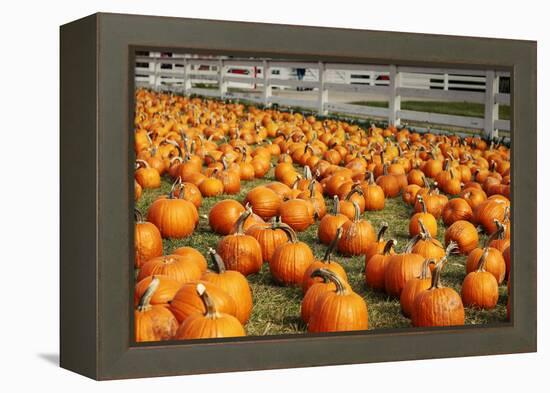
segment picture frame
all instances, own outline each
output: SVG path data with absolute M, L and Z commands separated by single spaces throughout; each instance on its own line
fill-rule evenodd
M 537 42 L 527 41 L 235 22 L 149 16 L 98 13 L 60 27 L 61 158 L 60 359 L 61 367 L 98 380 L 331 365 L 529 352 L 537 349 L 536 249 L 537 193 L 536 154 Z M 511 73 L 512 217 L 512 259 L 519 262 L 512 265 L 511 319 L 507 324 L 442 328 L 400 329 L 322 334 L 235 338 L 172 343 L 137 344 L 131 341 L 133 299 L 129 297 L 132 273 L 133 231 L 132 209 L 133 203 L 133 56 L 136 48 L 154 48 L 158 50 L 187 50 L 199 53 L 245 54 L 342 62 L 464 68 L 487 68 L 506 70 Z

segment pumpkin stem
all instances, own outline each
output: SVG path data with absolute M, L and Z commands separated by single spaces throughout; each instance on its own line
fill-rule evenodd
M 489 237 L 493 237 L 494 238 L 490 240 L 497 239 L 501 240 L 505 238 L 506 228 L 506 226 L 497 219 L 495 217 L 494 222 L 497 227 L 497 230 Z
M 304 170 L 303 175 L 306 180 L 311 180 L 312 178 L 312 173 L 310 168 L 307 164 L 304 168 Z
M 337 195 L 334 195 L 333 200 L 334 202 L 333 207 L 333 211 L 334 215 L 336 215 L 340 214 L 340 204 L 339 199 Z
M 383 173 L 386 177 L 388 174 L 388 165 L 389 164 L 385 163 L 383 165 Z
M 225 264 L 223 260 L 219 254 L 212 248 L 210 247 L 208 250 L 208 252 L 215 268 L 216 273 L 221 274 L 225 273 L 226 269 Z
M 223 156 L 221 160 L 222 161 L 223 169 L 226 170 L 228 169 L 228 164 L 225 156 Z
M 140 312 L 148 310 L 151 306 L 150 303 L 151 299 L 158 287 L 160 283 L 160 279 L 158 277 L 154 276 L 153 277 L 151 283 L 150 283 L 145 292 L 141 297 L 138 304 L 137 309 Z
M 372 171 L 367 171 L 366 173 L 368 184 L 371 185 L 375 184 L 375 182 L 374 175 Z
M 424 182 L 424 187 L 428 189 L 429 191 L 430 187 L 431 189 L 429 181 L 427 180 L 426 176 L 423 175 L 422 178 L 423 184 Z
M 483 250 L 483 252 L 478 262 L 478 267 L 476 271 L 479 272 L 483 272 L 485 271 L 485 267 L 487 260 L 487 259 L 489 252 L 489 247 L 485 247 Z
M 245 221 L 249 218 L 252 213 L 252 209 L 251 206 L 247 206 L 244 212 L 242 212 L 235 224 L 234 227 L 234 234 L 239 235 L 243 235 L 244 233 L 244 225 Z
M 349 201 L 351 197 L 352 196 L 357 193 L 358 194 L 362 196 L 364 195 L 362 190 L 359 185 L 355 185 L 348 193 L 345 198 L 345 200 Z
M 149 168 L 150 166 L 148 162 L 144 160 L 140 159 L 136 159 L 136 166 L 139 168 L 142 164 L 145 168 Z
M 134 209 L 134 219 L 139 223 L 140 223 L 144 222 L 142 213 L 141 213 L 139 209 L 135 208 Z
M 383 241 L 383 237 L 389 226 L 387 222 L 383 221 L 382 223 L 381 221 L 381 226 L 378 233 L 377 238 L 377 242 L 379 242 Z
M 403 253 L 408 254 L 412 253 L 412 249 L 416 243 L 417 243 L 420 238 L 420 236 L 419 235 L 415 235 L 414 237 L 409 240 L 409 241 L 405 246 Z
M 316 277 L 320 277 L 324 279 L 334 283 L 336 287 L 336 294 L 341 295 L 345 295 L 348 291 L 346 287 L 338 276 L 338 275 L 328 269 L 320 268 L 312 272 L 311 276 L 312 278 Z
M 281 223 L 276 223 L 276 227 L 284 231 L 288 238 L 291 243 L 296 243 L 299 241 L 297 237 L 296 232 L 287 224 L 280 222 Z
M 332 240 L 327 248 L 326 252 L 323 259 L 323 262 L 328 263 L 330 263 L 332 254 L 336 248 L 336 247 L 338 243 L 341 238 L 343 231 L 343 226 L 341 226 L 337 228 L 336 234 L 333 240 Z
M 313 197 L 315 189 L 314 191 L 314 189 L 316 181 L 315 179 L 311 179 L 309 184 L 308 189 L 310 196 L 310 198 Z
M 431 285 L 429 289 L 430 290 L 434 289 L 443 288 L 443 286 L 441 282 L 441 275 L 443 268 L 446 264 L 447 258 L 446 256 L 442 257 L 439 262 L 435 264 L 435 268 L 432 277 Z
M 391 251 L 391 249 L 395 247 L 397 243 L 398 242 L 394 239 L 391 239 L 387 241 L 384 247 L 382 254 L 385 255 L 389 255 Z
M 215 319 L 219 317 L 219 314 L 216 309 L 215 305 L 213 301 L 209 295 L 204 284 L 198 283 L 196 287 L 197 294 L 200 296 L 206 310 L 205 317 L 211 319 Z
M 432 237 L 430 233 L 425 226 L 422 220 L 422 219 L 419 218 L 418 221 L 419 227 L 420 225 L 421 237 L 425 240 L 431 240 L 432 238 Z
M 356 201 L 352 201 L 354 208 L 354 222 L 356 223 L 360 221 L 361 215 L 360 209 L 358 204 Z
M 420 204 L 422 209 L 422 213 L 427 214 L 427 209 L 425 201 L 422 195 L 417 195 L 417 199 L 419 203 Z
M 431 274 L 431 272 L 429 268 L 429 266 L 433 264 L 435 265 L 436 263 L 435 259 L 431 258 L 429 259 L 425 259 L 422 265 L 421 275 L 420 273 L 419 279 L 425 279 L 430 278 Z
M 446 248 L 445 253 L 446 257 L 450 256 L 453 253 L 459 250 L 458 244 L 454 241 L 450 241 L 447 247 Z

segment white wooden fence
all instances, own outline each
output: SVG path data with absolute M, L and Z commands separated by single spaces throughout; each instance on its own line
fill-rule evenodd
M 308 108 L 322 114 L 344 114 L 367 118 L 381 118 L 394 125 L 401 125 L 403 121 L 426 123 L 430 125 L 451 126 L 482 131 L 483 135 L 488 138 L 498 137 L 498 130 L 510 131 L 510 121 L 499 119 L 499 104 L 510 105 L 510 94 L 499 92 L 499 77 L 509 77 L 508 73 L 491 70 L 473 70 L 415 67 L 390 65 L 344 64 L 339 63 L 286 61 L 263 59 L 199 58 L 186 55 L 174 55 L 163 58 L 160 53 L 150 52 L 148 56 L 136 56 L 136 86 L 171 91 L 188 95 L 193 94 L 224 99 L 246 100 L 269 106 L 276 104 L 280 106 Z M 414 111 L 401 109 L 401 99 L 413 99 L 431 101 L 457 101 L 484 104 L 485 110 L 483 118 Z M 346 102 L 347 95 L 356 93 L 372 95 L 389 102 L 388 108 L 360 105 Z M 274 89 L 307 91 L 307 100 L 299 94 L 291 96 L 273 93 Z M 305 69 L 305 74 L 301 79 L 297 75 L 296 69 Z M 339 95 L 339 99 L 331 99 L 331 95 Z

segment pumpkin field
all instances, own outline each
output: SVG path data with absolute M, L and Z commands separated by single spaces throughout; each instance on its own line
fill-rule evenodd
M 136 170 L 135 175 L 135 341 L 151 341 L 432 326 L 491 324 L 507 321 L 510 261 L 510 147 L 471 136 L 439 135 L 324 118 L 195 97 L 186 97 L 140 89 L 136 90 L 135 135 Z

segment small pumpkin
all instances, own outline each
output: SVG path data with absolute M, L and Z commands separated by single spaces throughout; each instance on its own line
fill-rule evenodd
M 469 221 L 472 219 L 473 213 L 472 209 L 469 204 L 465 199 L 460 198 L 456 198 L 450 200 L 444 207 L 442 213 L 442 218 L 445 225 L 448 226 L 452 225 L 455 221 L 462 220 Z
M 342 235 L 343 230 L 341 226 L 337 231 L 336 236 L 329 245 L 322 260 L 316 260 L 309 265 L 304 274 L 302 289 L 305 294 L 313 284 L 320 281 L 320 278 L 311 277 L 311 274 L 316 270 L 320 268 L 325 268 L 332 271 L 340 277 L 343 281 L 347 282 L 347 275 L 343 267 L 337 262 L 332 260 L 332 255 Z
M 217 252 L 221 257 L 224 262 L 227 269 L 238 271 L 246 276 L 259 272 L 263 263 L 262 255 L 262 251 L 258 242 L 254 237 L 245 234 L 244 229 L 244 223 L 249 218 L 252 213 L 251 207 L 248 207 L 240 216 L 235 225 L 235 233 L 226 236 L 219 241 L 217 248 Z
M 368 250 L 370 244 L 376 241 L 376 236 L 373 228 L 369 221 L 363 220 L 361 219 L 359 206 L 354 201 L 355 216 L 353 221 L 348 221 L 343 224 L 343 234 L 338 244 L 338 250 L 345 255 L 349 256 L 354 255 L 364 255 Z
M 136 268 L 140 268 L 142 264 L 152 258 L 160 256 L 163 254 L 163 246 L 161 234 L 157 227 L 152 223 L 144 221 L 140 211 L 134 208 L 134 214 L 136 222 L 134 232 L 134 247 L 135 255 L 134 264 Z
M 328 214 L 323 217 L 320 222 L 318 228 L 318 237 L 321 243 L 325 244 L 329 244 L 335 236 L 338 228 L 343 225 L 347 221 L 349 221 L 348 217 L 340 213 L 340 204 L 339 199 L 336 194 L 333 198 L 334 202 L 333 207 L 333 214 Z
M 268 262 L 271 258 L 275 250 L 278 246 L 287 242 L 287 235 L 279 226 L 281 222 L 280 217 L 274 217 L 269 224 L 259 224 L 251 226 L 250 228 L 246 230 L 246 234 L 255 238 L 258 242 L 262 251 L 262 257 L 264 262 Z
M 247 193 L 244 203 L 252 206 L 253 211 L 263 219 L 267 220 L 277 215 L 280 206 L 282 202 L 282 198 L 271 189 L 263 186 L 259 186 L 254 188 Z
M 414 253 L 421 255 L 425 258 L 439 260 L 445 255 L 445 251 L 442 244 L 438 240 L 433 238 L 429 232 L 425 227 L 421 218 L 418 222 L 421 228 L 421 231 L 414 243 L 414 244 L 411 250 Z
M 206 311 L 206 306 L 199 295 L 196 290 L 198 283 L 203 284 L 208 292 L 212 301 L 219 312 L 236 316 L 236 307 L 235 300 L 226 292 L 214 284 L 206 281 L 194 281 L 185 284 L 180 288 L 170 303 L 169 309 L 180 323 L 184 321 L 190 316 L 198 313 L 203 315 Z
M 374 182 L 374 176 L 372 172 L 368 172 L 367 177 L 367 182 L 361 183 L 361 188 L 363 192 L 363 196 L 365 201 L 365 210 L 370 211 L 374 211 L 383 210 L 385 205 L 385 194 L 383 189 L 379 185 Z
M 448 227 L 445 233 L 445 244 L 448 245 L 452 241 L 456 242 L 460 253 L 465 255 L 469 253 L 477 247 L 479 240 L 479 236 L 476 227 L 471 223 L 467 221 L 463 220 L 458 220 Z
M 371 257 L 375 255 L 382 254 L 387 244 L 387 243 L 384 239 L 384 235 L 389 227 L 388 222 L 382 221 L 380 225 L 377 236 L 376 241 L 370 244 L 365 254 L 365 263 L 368 263 Z
M 420 292 L 428 289 L 431 285 L 431 266 L 435 264 L 435 259 L 425 259 L 423 263 L 420 275 L 409 280 L 405 284 L 400 296 L 400 303 L 402 312 L 404 316 L 409 317 L 411 316 L 415 298 Z
M 148 288 L 151 283 L 155 278 L 159 280 L 159 284 L 150 300 L 150 305 L 163 305 L 168 307 L 173 298 L 182 285 L 183 284 L 167 276 L 161 275 L 155 275 L 153 276 L 148 276 L 136 283 L 134 291 L 134 303 L 136 307 L 139 304 L 140 300 Z
M 211 297 L 208 290 L 204 284 L 198 283 L 196 286 L 196 292 L 200 298 L 203 304 L 204 312 L 195 313 L 187 317 L 178 329 L 174 337 L 179 340 L 188 339 L 222 338 L 229 337 L 238 337 L 245 336 L 245 332 L 243 326 L 235 316 L 223 312 L 219 312 L 215 302 Z
M 415 238 L 406 245 L 405 250 L 401 253 L 393 255 L 390 257 L 385 267 L 384 282 L 385 292 L 392 296 L 400 296 L 406 282 L 412 278 L 417 277 L 421 274 L 424 257 L 418 254 L 412 253 L 412 248 Z
M 151 189 L 160 187 L 161 183 L 160 175 L 158 171 L 150 166 L 148 162 L 144 160 L 136 160 L 137 169 L 134 176 L 136 181 L 139 183 L 142 188 Z
M 160 275 L 164 275 L 182 284 L 200 279 L 202 272 L 197 264 L 188 260 L 178 255 L 172 254 L 153 258 L 149 260 L 141 266 L 137 279 L 139 281 L 149 276 Z
M 207 262 L 203 255 L 197 250 L 195 248 L 183 246 L 173 250 L 172 254 L 178 256 L 180 260 L 190 263 L 192 263 L 196 265 L 202 273 L 206 272 L 207 268 Z
M 489 255 L 489 248 L 485 248 L 479 260 L 477 269 L 468 273 L 463 282 L 461 292 L 462 300 L 465 306 L 482 308 L 483 309 L 492 309 L 497 305 L 499 294 L 499 289 L 497 280 L 492 273 L 485 270 L 485 268 Z
M 425 229 L 427 230 L 432 237 L 436 237 L 438 232 L 438 228 L 437 221 L 433 214 L 429 213 L 426 206 L 424 199 L 421 195 L 417 195 L 417 204 L 421 207 L 421 211 L 414 214 L 411 218 L 409 222 L 409 233 L 411 237 L 415 236 L 420 235 L 422 229 L 420 225 L 419 221 L 422 221 Z
M 214 232 L 222 235 L 226 235 L 230 234 L 238 219 L 245 210 L 244 206 L 236 200 L 231 199 L 227 199 L 218 202 L 211 208 L 208 217 L 210 227 Z
M 159 285 L 159 278 L 154 278 L 141 298 L 137 307 L 134 313 L 134 337 L 136 342 L 146 342 L 168 340 L 172 338 L 178 329 L 178 322 L 169 309 L 162 305 L 151 305 L 150 303 L 153 296 Z
M 314 223 L 314 216 L 315 212 L 312 204 L 308 201 L 301 199 L 291 199 L 281 203 L 279 210 L 279 216 L 281 217 L 281 221 L 290 226 L 294 230 L 300 232 L 305 230 Z
M 194 204 L 184 199 L 176 198 L 172 190 L 166 197 L 161 197 L 155 200 L 149 208 L 147 215 L 147 220 L 157 226 L 163 238 L 184 238 L 189 236 L 193 233 L 199 218 L 197 209 Z M 179 196 L 183 197 L 183 194 Z
M 385 277 L 386 267 L 390 259 L 394 253 L 393 249 L 397 243 L 395 239 L 390 239 L 385 243 L 384 248 L 381 253 L 372 255 L 369 259 L 365 259 L 365 281 L 366 285 L 374 290 L 381 291 L 385 291 Z
M 306 243 L 299 241 L 294 230 L 287 224 L 282 223 L 278 226 L 287 234 L 288 242 L 277 247 L 275 250 L 269 263 L 270 271 L 275 281 L 283 285 L 301 285 L 303 280 L 304 274 L 308 267 L 314 260 L 314 256 L 310 248 Z

